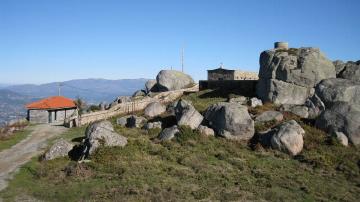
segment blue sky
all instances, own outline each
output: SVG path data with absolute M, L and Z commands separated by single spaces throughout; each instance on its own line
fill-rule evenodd
M 288 41 L 291 47 L 311 46 L 318 47 L 331 59 L 360 60 L 360 0 L 304 0 L 300 1 L 260 0 L 150 0 L 130 0 L 126 1 L 116 0 L 41 0 L 0 0 L 0 83 L 41 83 L 83 78 L 103 78 L 110 79 L 133 78 L 154 78 L 160 69 L 173 67 L 175 69 L 180 69 L 180 51 L 183 46 L 185 50 L 185 71 L 198 80 L 206 78 L 206 69 L 218 67 L 221 62 L 226 67 L 252 71 L 257 71 L 259 67 L 259 54 L 264 50 L 272 48 L 275 41 Z

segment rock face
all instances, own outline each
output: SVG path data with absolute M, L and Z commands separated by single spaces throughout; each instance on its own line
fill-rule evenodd
M 338 78 L 342 78 L 350 80 L 356 82 L 360 83 L 360 60 L 356 62 L 347 62 L 344 67 L 338 75 Z
M 316 121 L 316 127 L 324 130 L 330 133 L 339 132 L 343 132 L 354 145 L 360 145 L 360 105 L 356 105 L 344 102 L 335 102 L 331 107 L 327 109 L 320 115 Z
M 305 132 L 297 122 L 293 120 L 284 123 L 278 126 L 271 131 L 273 135 L 271 138 L 271 146 L 275 149 L 285 152 L 291 155 L 296 155 L 302 151 L 303 147 L 303 136 Z
M 63 157 L 68 156 L 68 154 L 72 149 L 74 145 L 67 141 L 63 139 L 59 139 L 61 140 L 56 141 L 44 155 L 43 158 L 43 160 L 51 160 L 59 157 Z
M 157 81 L 154 79 L 150 79 L 152 80 L 148 80 L 145 84 L 145 87 L 146 93 L 152 92 L 156 92 L 157 91 L 156 87 Z
M 251 118 L 248 112 L 247 107 L 239 104 L 233 103 L 229 103 L 221 102 L 210 106 L 206 111 L 204 116 L 206 120 L 207 120 L 209 124 L 216 132 L 219 135 L 229 139 L 240 140 L 248 140 L 253 137 L 254 133 L 254 122 Z
M 308 109 L 308 117 L 303 117 L 306 118 L 310 118 L 314 119 L 320 115 L 325 109 L 325 105 L 319 97 L 315 94 L 314 95 L 306 100 L 305 105 Z
M 168 128 L 166 128 L 159 134 L 158 138 L 161 142 L 162 141 L 170 140 L 175 137 L 176 134 L 180 133 L 180 132 L 177 126 L 176 125 Z
M 324 80 L 317 85 L 316 88 L 316 93 L 319 97 L 324 103 L 326 107 L 331 107 L 333 103 L 338 102 L 348 102 L 349 104 L 353 104 L 360 105 L 360 84 L 350 80 L 336 78 L 338 79 L 332 78 L 334 79 L 328 79 Z
M 298 49 L 290 49 L 286 50 L 282 49 L 275 49 L 262 52 L 260 58 L 259 82 L 257 88 L 257 94 L 264 102 L 269 101 L 278 104 L 297 104 L 299 105 L 304 104 L 307 98 L 312 95 L 313 89 L 321 80 L 329 78 L 335 78 L 336 76 L 335 67 L 331 61 L 327 59 L 319 49 L 315 48 L 300 48 Z
M 282 121 L 283 119 L 283 114 L 281 112 L 273 111 L 267 111 L 263 112 L 263 113 L 256 117 L 255 121 L 258 122 L 265 122 L 274 120 L 277 121 Z
M 179 100 L 177 103 L 175 110 L 175 116 L 177 120 L 177 124 L 179 125 L 183 125 L 188 126 L 192 129 L 197 129 L 203 120 L 203 116 L 190 104 L 190 102 L 183 100 Z
M 295 104 L 299 105 L 304 104 L 306 100 L 311 94 L 312 88 L 300 86 L 274 79 L 265 80 L 267 79 L 262 80 L 260 79 L 258 84 L 257 87 L 257 95 L 265 102 L 272 102 L 276 104 Z
M 166 106 L 165 106 L 162 104 L 158 102 L 152 102 L 154 103 L 150 103 L 146 108 L 145 107 L 144 114 L 149 117 L 154 117 L 160 115 L 166 111 Z
M 199 130 L 200 134 L 206 135 L 204 136 L 215 136 L 215 134 L 214 130 L 206 126 L 200 125 L 198 128 L 198 132 Z
M 96 149 L 102 145 L 105 146 L 119 146 L 124 147 L 127 143 L 127 138 L 116 133 L 113 128 L 111 122 L 107 121 L 99 121 L 101 122 L 97 122 L 93 123 L 87 127 L 86 132 L 86 138 L 84 143 L 86 147 L 84 153 L 87 155 L 93 153 Z
M 154 129 L 156 128 L 161 129 L 162 127 L 162 122 L 158 121 L 156 122 L 149 122 L 144 125 L 144 129 L 148 130 L 150 129 Z
M 158 73 L 156 80 L 157 80 L 157 87 L 158 87 L 160 91 L 169 91 L 183 89 L 188 87 L 194 83 L 194 81 L 189 75 L 185 74 L 182 72 L 174 70 L 163 70 Z

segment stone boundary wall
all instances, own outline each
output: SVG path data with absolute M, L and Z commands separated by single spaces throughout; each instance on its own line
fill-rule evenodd
M 247 97 L 252 97 L 256 96 L 256 86 L 258 82 L 257 80 L 222 80 L 216 81 L 204 80 L 200 80 L 199 83 L 199 90 L 214 89 L 218 89 L 226 91 L 232 91 Z
M 195 86 L 190 88 L 166 92 L 162 92 L 158 94 L 153 97 L 145 97 L 141 99 L 137 99 L 131 102 L 120 103 L 107 110 L 99 111 L 81 115 L 77 117 L 79 126 L 85 125 L 96 121 L 103 120 L 122 114 L 127 114 L 143 110 L 147 107 L 147 105 L 153 102 L 160 102 L 166 104 L 174 101 L 181 97 L 185 92 L 197 92 L 199 89 L 199 85 L 195 85 Z

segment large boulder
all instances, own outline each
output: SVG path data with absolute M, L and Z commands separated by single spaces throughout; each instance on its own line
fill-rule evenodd
M 229 139 L 240 140 L 248 140 L 252 138 L 254 134 L 254 122 L 249 115 L 247 107 L 240 104 L 220 102 L 216 104 L 211 105 L 206 111 L 204 116 L 209 124 L 215 131 L 218 135 Z
M 350 80 L 338 78 L 333 78 L 331 79 L 327 79 L 320 82 L 316 87 L 316 91 L 315 91 L 317 95 L 324 103 L 326 107 L 331 107 L 333 103 L 338 102 L 348 102 L 349 104 L 353 104 L 360 105 L 360 84 Z
M 166 128 L 159 134 L 158 138 L 160 141 L 164 141 L 173 139 L 175 136 L 176 135 L 180 133 L 180 132 L 177 126 L 175 124 L 174 126 L 167 128 Z
M 313 88 L 305 87 L 285 82 L 280 80 L 272 79 L 264 79 L 259 81 L 257 85 L 257 94 L 263 101 L 264 102 L 271 102 L 277 104 L 294 104 L 299 105 L 304 104 L 308 97 L 312 94 Z
M 159 116 L 160 115 L 166 111 L 166 106 L 162 104 L 159 102 L 153 102 L 151 103 L 145 108 L 144 113 L 146 116 L 151 117 Z
M 190 104 L 190 102 L 183 100 L 179 100 L 177 103 L 175 110 L 175 116 L 177 120 L 177 124 L 179 125 L 183 125 L 188 126 L 192 129 L 197 129 L 203 120 L 203 116 Z
M 51 160 L 59 157 L 63 157 L 68 156 L 68 153 L 73 149 L 74 145 L 67 141 L 61 138 L 52 145 L 45 153 L 43 157 L 43 160 Z
M 304 104 L 307 97 L 311 95 L 313 86 L 314 88 L 321 80 L 329 78 L 335 78 L 336 74 L 335 67 L 331 61 L 327 59 L 319 49 L 315 48 L 302 48 L 296 49 L 290 48 L 292 49 L 275 49 L 262 52 L 260 56 L 260 61 L 259 82 L 257 88 L 257 94 L 264 102 L 268 101 L 280 104 Z
M 326 109 L 318 118 L 316 121 L 316 126 L 319 128 L 331 133 L 339 132 L 343 132 L 354 145 L 360 145 L 360 105 L 357 105 L 344 102 L 335 102 L 331 107 Z
M 122 147 L 126 145 L 127 143 L 127 138 L 115 132 L 111 122 L 107 121 L 100 121 L 90 124 L 86 129 L 86 134 L 85 132 L 86 137 L 84 142 L 85 146 L 85 152 L 84 150 L 85 155 L 88 155 L 92 153 L 99 147 L 103 145 L 104 146 L 118 146 Z
M 157 91 L 156 87 L 157 81 L 154 79 L 150 79 L 152 80 L 148 80 L 145 84 L 145 89 L 146 93 L 155 92 Z
M 303 136 L 305 132 L 302 128 L 296 121 L 292 120 L 289 121 L 281 124 L 272 130 L 270 133 L 274 133 L 273 134 L 271 138 L 271 146 L 275 149 L 285 152 L 291 155 L 296 155 L 302 151 L 304 142 L 303 140 Z
M 190 86 L 195 83 L 191 76 L 187 75 L 182 72 L 174 70 L 161 70 L 158 74 L 156 78 L 157 82 L 157 87 L 158 87 L 160 91 L 169 91 L 182 89 L 190 87 Z
M 345 66 L 339 74 L 338 77 L 341 78 L 352 80 L 352 81 L 360 83 L 360 60 L 356 62 L 351 62 L 351 61 L 346 63 Z

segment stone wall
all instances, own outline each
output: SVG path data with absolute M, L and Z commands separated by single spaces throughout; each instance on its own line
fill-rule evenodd
M 248 72 L 236 70 L 234 73 L 234 80 L 258 80 L 258 73 L 256 72 Z
M 32 123 L 48 123 L 49 117 L 48 111 L 46 110 L 29 110 L 28 113 L 28 120 Z
M 153 97 L 145 97 L 141 99 L 138 99 L 131 102 L 120 103 L 107 110 L 99 111 L 81 115 L 81 116 L 77 117 L 78 121 L 79 126 L 84 125 L 100 120 L 104 120 L 122 114 L 128 114 L 144 110 L 147 106 L 149 104 L 153 102 L 169 103 L 174 101 L 181 97 L 185 92 L 195 92 L 199 90 L 199 86 L 195 84 L 195 86 L 190 88 L 178 90 L 163 92 L 158 94 Z M 68 122 L 72 122 L 72 119 L 69 119 Z
M 203 80 L 199 81 L 199 88 L 200 90 L 213 89 L 218 89 L 224 91 L 232 91 L 245 96 L 251 97 L 255 96 L 256 90 L 257 80 L 232 80 L 216 81 L 212 81 Z

